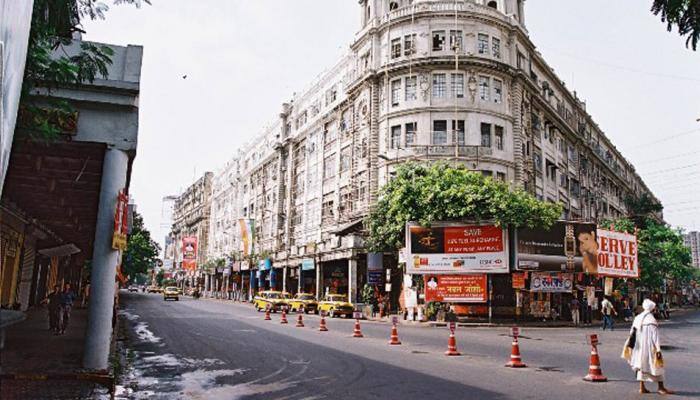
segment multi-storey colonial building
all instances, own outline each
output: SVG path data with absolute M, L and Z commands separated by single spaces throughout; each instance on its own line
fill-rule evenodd
M 690 249 L 692 260 L 692 265 L 696 268 L 700 268 L 700 232 L 692 231 L 684 235 L 684 242 L 686 246 Z
M 201 267 L 206 261 L 209 236 L 209 219 L 211 203 L 211 186 L 213 173 L 207 172 L 186 189 L 175 201 L 173 212 L 173 222 L 171 236 L 173 243 L 175 266 L 179 268 L 181 272 L 187 272 L 186 276 L 192 278 L 196 277 L 196 268 L 186 271 L 182 271 L 183 263 L 183 238 L 196 238 L 196 267 Z
M 284 269 L 278 288 L 315 288 L 318 295 L 328 290 L 348 293 L 353 301 L 366 276 L 367 255 L 360 232 L 361 221 L 398 164 L 408 161 L 447 160 L 525 189 L 543 200 L 564 203 L 566 219 L 594 220 L 626 213 L 625 197 L 649 193 L 648 188 L 587 113 L 585 103 L 569 91 L 537 51 L 526 31 L 523 0 L 360 0 L 361 26 L 346 56 L 307 89 L 283 105 L 279 116 L 219 174 L 213 213 L 212 232 L 217 232 L 209 251 L 219 255 L 224 244 L 240 239 L 227 238 L 232 219 L 253 220 L 256 252 L 270 258 L 273 270 Z M 301 265 L 315 265 L 315 271 L 304 270 L 299 281 Z M 264 270 L 256 283 L 267 285 Z

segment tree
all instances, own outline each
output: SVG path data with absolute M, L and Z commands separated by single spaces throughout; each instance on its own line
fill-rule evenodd
M 625 203 L 628 209 L 628 216 L 637 227 L 643 228 L 647 220 L 654 217 L 663 211 L 663 206 L 649 194 L 645 193 L 640 196 L 627 195 L 625 199 Z
M 694 273 L 691 264 L 691 256 L 690 251 L 684 244 L 681 232 L 647 217 L 641 229 L 631 219 L 620 219 L 613 221 L 602 221 L 601 227 L 629 233 L 633 233 L 637 228 L 638 244 L 638 259 L 640 270 L 640 276 L 639 283 L 648 289 L 657 290 L 663 287 L 665 279 L 673 279 L 680 283 L 687 283 L 692 279 Z
M 84 32 L 81 22 L 86 18 L 93 19 L 104 19 L 108 7 L 105 3 L 95 0 L 34 0 L 31 26 L 19 110 L 17 138 L 26 137 L 33 140 L 55 140 L 64 130 L 65 126 L 76 123 L 73 109 L 67 102 L 44 96 L 37 96 L 34 90 L 39 87 L 46 88 L 50 91 L 59 87 L 69 87 L 86 82 L 93 82 L 98 75 L 106 78 L 113 53 L 109 46 L 88 42 L 81 42 L 79 51 L 74 55 L 70 55 L 63 49 L 72 43 L 75 34 Z M 130 4 L 140 7 L 142 3 L 150 4 L 150 0 L 113 0 L 114 4 Z
M 667 24 L 667 30 L 671 32 L 676 25 L 680 36 L 688 36 L 686 40 L 686 47 L 691 47 L 695 51 L 700 40 L 700 0 L 654 0 L 651 10 L 654 15 L 661 15 L 661 20 Z
M 122 257 L 122 270 L 124 274 L 134 278 L 138 274 L 146 273 L 150 269 L 154 268 L 161 247 L 151 237 L 150 233 L 144 226 L 142 216 L 134 211 L 132 228 L 127 240 L 127 248 Z
M 498 182 L 462 167 L 453 167 L 441 162 L 430 165 L 409 163 L 399 167 L 395 176 L 381 191 L 379 200 L 364 223 L 369 229 L 368 245 L 372 251 L 394 250 L 404 246 L 405 224 L 409 221 L 414 221 L 428 227 L 435 221 L 456 221 L 463 220 L 491 222 L 501 226 L 549 227 L 562 215 L 562 205 L 539 201 L 531 195 L 520 189 L 511 189 L 506 183 Z

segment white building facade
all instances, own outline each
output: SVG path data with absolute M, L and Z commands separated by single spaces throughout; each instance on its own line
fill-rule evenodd
M 692 258 L 692 265 L 696 268 L 700 268 L 700 232 L 696 231 L 692 231 L 684 235 L 684 242 L 686 246 L 690 249 Z
M 361 222 L 397 165 L 409 161 L 450 161 L 525 189 L 542 200 L 564 203 L 566 219 L 596 220 L 626 214 L 625 197 L 651 193 L 634 170 L 585 111 L 585 103 L 568 90 L 542 58 L 527 35 L 523 0 L 412 0 L 360 0 L 359 7 L 361 26 L 346 56 L 306 90 L 283 105 L 279 116 L 216 177 L 213 196 L 210 253 L 217 256 L 241 245 L 240 229 L 231 229 L 231 220 L 254 221 L 255 253 L 270 262 L 251 274 L 251 288 L 270 287 L 288 291 L 305 290 L 320 295 L 330 292 L 347 293 L 352 302 L 367 278 L 367 252 L 363 243 Z

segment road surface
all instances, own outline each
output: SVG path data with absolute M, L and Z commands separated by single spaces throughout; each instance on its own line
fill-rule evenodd
M 526 369 L 504 368 L 510 354 L 510 340 L 507 328 L 458 328 L 456 335 L 460 357 L 445 357 L 448 333 L 445 328 L 401 325 L 398 331 L 402 346 L 389 346 L 390 326 L 385 323 L 362 322 L 363 338 L 352 338 L 353 320 L 327 319 L 329 332 L 318 332 L 318 316 L 305 316 L 305 328 L 296 328 L 293 314 L 288 325 L 279 324 L 280 314 L 272 314 L 273 321 L 263 321 L 264 314 L 255 312 L 251 305 L 183 297 L 178 301 L 164 302 L 160 295 L 122 292 L 122 314 L 132 332 L 128 357 L 134 361 L 124 386 L 120 388 L 120 398 L 193 399 L 470 399 L 623 399 L 639 397 L 633 373 L 619 355 L 627 335 L 627 329 L 603 332 L 595 328 L 523 328 L 520 349 Z M 679 393 L 672 398 L 700 398 L 700 311 L 693 311 L 661 325 L 667 369 L 667 385 Z M 603 373 L 610 379 L 605 383 L 589 383 L 582 380 L 588 371 L 590 349 L 585 340 L 585 333 L 598 333 L 602 344 L 599 348 Z

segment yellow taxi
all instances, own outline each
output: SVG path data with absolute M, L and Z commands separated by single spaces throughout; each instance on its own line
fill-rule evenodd
M 274 312 L 281 311 L 283 307 L 287 306 L 287 302 L 289 296 L 279 291 L 268 291 L 260 291 L 257 296 L 255 296 L 253 304 L 255 309 L 259 312 L 266 310 L 268 308 Z
M 307 293 L 297 293 L 294 297 L 288 301 L 288 303 L 292 312 L 298 311 L 302 309 L 307 313 L 315 313 L 318 308 L 318 303 L 314 295 Z
M 322 301 L 318 303 L 318 308 L 319 312 L 323 311 L 328 313 L 328 315 L 332 318 L 336 316 L 343 315 L 347 318 L 349 318 L 353 315 L 354 307 L 348 300 L 346 295 L 334 294 L 328 294 Z
M 164 300 L 173 299 L 177 301 L 179 301 L 179 294 L 178 289 L 179 288 L 175 287 L 170 286 L 172 287 L 167 287 L 162 291 Z

